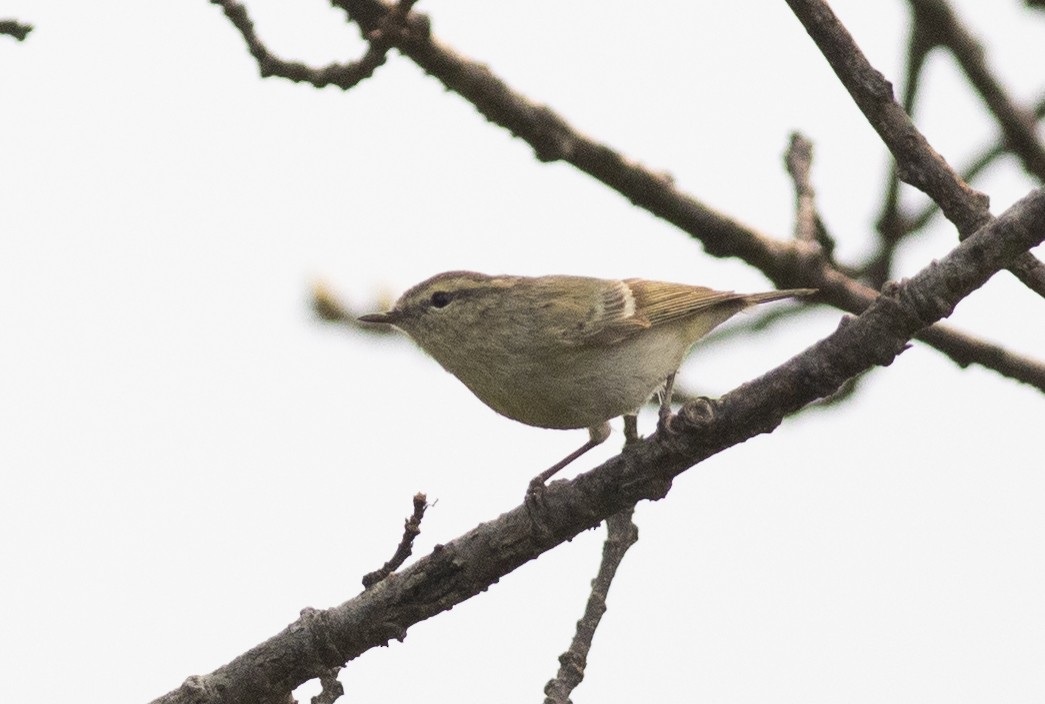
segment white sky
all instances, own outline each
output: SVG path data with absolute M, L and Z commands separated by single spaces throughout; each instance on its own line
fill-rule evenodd
M 15 0 L 0 10 L 38 27 L 24 44 L 1 37 L 0 268 L 0 701 L 146 701 L 222 664 L 292 622 L 301 608 L 334 606 L 358 593 L 360 577 L 391 555 L 416 490 L 439 502 L 424 519 L 418 555 L 519 503 L 529 477 L 583 441 L 585 433 L 541 431 L 499 418 L 403 339 L 374 340 L 315 323 L 308 308 L 310 285 L 319 278 L 363 309 L 442 269 L 638 276 L 757 291 L 768 283 L 741 263 L 709 258 L 694 241 L 563 164 L 539 165 L 529 150 L 395 53 L 374 78 L 348 93 L 258 78 L 255 64 L 219 9 L 204 2 Z M 937 353 L 917 345 L 886 370 L 873 371 L 850 404 L 787 421 L 779 431 L 723 453 L 681 477 L 667 500 L 638 507 L 641 538 L 619 572 L 576 702 L 1031 702 L 1045 697 L 1045 528 L 1041 393 L 980 369 L 959 370 Z M 781 157 L 793 128 L 815 140 L 818 203 L 848 262 L 869 252 L 886 164 L 883 149 L 784 3 L 426 2 L 437 36 L 593 136 L 655 168 L 671 171 L 684 189 L 731 216 L 781 238 L 792 228 L 792 196 Z M 553 551 L 462 606 L 411 629 L 405 642 L 365 654 L 342 674 L 350 700 L 538 702 L 582 610 L 604 535 L 599 529 Z M 772 331 L 700 353 L 683 374 L 688 386 L 719 395 L 833 331 L 840 314 L 824 310 Z M 955 2 L 987 45 L 989 58 L 1015 96 L 1029 102 L 1041 93 L 1045 15 L 1020 11 L 1021 2 Z M 260 34 L 284 57 L 321 63 L 359 55 L 358 35 L 325 3 L 249 2 Z M 933 59 L 918 121 L 939 151 L 960 166 L 995 130 L 946 56 Z M 1041 359 L 1045 344 L 1042 304 L 1004 273 L 959 307 L 953 324 Z M 874 63 L 899 85 L 906 3 L 839 0 L 834 6 Z M 1033 186 L 1008 159 L 980 182 L 998 213 Z M 955 244 L 953 229 L 936 222 L 929 237 L 903 248 L 900 275 L 913 273 Z M 572 470 L 585 469 L 618 451 L 620 433 Z

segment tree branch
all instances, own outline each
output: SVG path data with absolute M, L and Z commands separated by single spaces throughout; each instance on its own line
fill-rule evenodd
M 976 178 L 999 157 L 1009 152 L 1002 136 L 1001 140 L 990 146 L 983 147 L 978 155 L 972 158 L 968 164 L 962 171 L 961 176 L 966 182 L 970 182 Z M 907 219 L 906 227 L 908 231 L 917 231 L 926 225 L 931 217 L 937 212 L 938 206 L 931 201 L 928 205 L 916 215 Z M 1045 96 L 1036 102 L 1033 111 L 1035 120 L 1041 120 L 1045 115 Z
M 792 180 L 795 192 L 795 207 L 796 215 L 794 237 L 800 241 L 815 242 L 819 239 L 817 235 L 819 218 L 815 204 L 815 190 L 811 183 L 811 177 L 813 146 L 810 140 L 798 132 L 793 132 L 791 137 L 788 149 L 785 155 L 785 165 Z
M 864 275 L 874 288 L 879 288 L 891 278 L 895 251 L 899 244 L 913 229 L 900 212 L 900 198 L 901 182 L 894 163 L 890 163 L 881 214 L 877 220 L 876 227 L 879 235 L 880 247 L 872 259 L 864 268 Z M 931 47 L 923 33 L 913 26 L 908 42 L 903 101 L 904 110 L 910 115 L 914 115 L 914 107 L 925 62 Z
M 780 287 L 800 287 L 800 259 L 816 254 L 811 248 L 799 248 L 755 232 L 676 189 L 669 176 L 646 168 L 609 147 L 583 135 L 548 107 L 534 102 L 514 91 L 483 64 L 463 57 L 428 34 L 412 31 L 396 37 L 395 48 L 449 89 L 470 101 L 484 117 L 527 142 L 541 161 L 565 161 L 617 191 L 633 203 L 670 222 L 702 242 L 709 254 L 721 257 L 737 257 L 760 269 Z M 389 9 L 380 0 L 333 0 L 367 31 L 378 27 Z M 406 24 L 430 26 L 426 17 L 411 12 Z
M 946 0 L 909 0 L 914 15 L 915 30 L 923 34 L 934 45 L 945 46 L 955 58 L 971 84 L 978 92 L 1000 126 L 1006 148 L 1019 158 L 1025 170 L 1045 182 L 1045 148 L 1037 137 L 1035 115 L 1021 107 L 1011 98 L 988 67 L 983 46 L 962 24 Z
M 420 525 L 428 505 L 426 494 L 418 492 L 413 499 L 413 514 L 405 520 L 403 536 L 393 556 L 381 568 L 365 575 L 362 579 L 363 586 L 368 589 L 377 583 L 385 579 L 401 566 L 412 553 L 414 539 L 420 532 Z
M 663 499 L 677 475 L 705 459 L 754 436 L 772 431 L 786 415 L 837 390 L 846 380 L 876 365 L 888 365 L 904 350 L 912 336 L 950 313 L 960 300 L 978 288 L 1013 259 L 1045 239 L 1045 189 L 1038 189 L 912 278 L 889 286 L 861 316 L 843 320 L 835 332 L 785 363 L 715 401 L 701 399 L 684 407 L 662 432 L 625 448 L 620 455 L 572 480 L 551 482 L 538 503 L 523 504 L 446 544 L 340 606 L 323 611 L 310 610 L 281 633 L 206 676 L 189 678 L 180 688 L 156 700 L 154 704 L 253 704 L 286 700 L 287 691 L 392 639 L 402 640 L 411 625 L 438 614 L 483 591 L 521 565 L 639 501 Z
M 383 35 L 402 53 L 443 84 L 471 102 L 483 116 L 530 143 L 539 159 L 549 161 L 560 159 L 601 181 L 635 204 L 672 223 L 702 243 L 709 254 L 719 257 L 736 257 L 761 270 L 777 287 L 819 287 L 821 300 L 852 313 L 864 310 L 876 293 L 853 280 L 824 259 L 821 248 L 806 242 L 783 241 L 768 237 L 716 211 L 677 189 L 669 177 L 653 172 L 607 146 L 587 138 L 550 109 L 515 92 L 483 64 L 466 59 L 432 37 L 428 17 L 410 11 L 397 20 L 405 30 Z M 393 7 L 378 0 L 334 0 L 367 34 L 386 26 Z M 926 341 L 935 348 L 937 340 L 947 340 L 940 348 L 946 355 L 957 349 L 962 353 L 954 360 L 964 365 L 970 360 L 1008 376 L 1007 367 L 995 367 L 998 355 L 976 356 L 982 344 L 964 345 L 972 337 L 945 331 Z M 1036 378 L 1035 361 L 1009 355 L 1027 367 L 1021 378 Z M 322 308 L 329 301 L 316 301 L 321 316 L 330 313 Z M 211 0 L 223 6 L 233 4 L 227 0 Z
M 606 609 L 606 598 L 619 566 L 630 547 L 638 540 L 638 530 L 632 519 L 634 506 L 606 518 L 607 536 L 603 546 L 603 553 L 598 572 L 592 583 L 592 587 L 583 616 L 578 622 L 574 637 L 568 649 L 559 657 L 560 667 L 555 677 L 546 684 L 544 691 L 546 695 L 545 704 L 570 704 L 570 694 L 583 680 L 587 659 L 596 630 Z
M 332 85 L 347 90 L 373 75 L 377 68 L 385 63 L 390 45 L 388 35 L 402 16 L 395 7 L 390 8 L 382 25 L 367 33 L 368 49 L 360 60 L 344 64 L 332 63 L 325 67 L 315 68 L 302 63 L 285 61 L 273 55 L 258 37 L 245 7 L 234 0 L 210 0 L 222 8 L 226 16 L 243 37 L 251 54 L 257 61 L 261 77 L 281 77 L 298 82 L 306 82 L 318 88 Z
M 960 237 L 969 235 L 991 220 L 988 198 L 967 185 L 931 146 L 893 96 L 892 86 L 868 61 L 845 28 L 824 0 L 786 0 L 867 119 L 896 159 L 899 178 L 924 192 L 938 204 L 946 217 L 958 227 Z M 1009 269 L 1029 288 L 1045 298 L 1045 265 L 1026 252 Z

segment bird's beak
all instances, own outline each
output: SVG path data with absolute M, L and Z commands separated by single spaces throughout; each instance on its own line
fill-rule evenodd
M 379 324 L 394 324 L 401 318 L 401 314 L 395 310 L 387 311 L 389 312 L 367 314 L 359 317 L 358 321 L 366 323 Z

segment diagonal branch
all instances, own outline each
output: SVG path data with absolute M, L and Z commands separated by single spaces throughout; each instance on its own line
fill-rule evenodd
M 864 270 L 864 274 L 873 287 L 880 288 L 891 276 L 895 251 L 904 238 L 914 230 L 900 213 L 900 189 L 901 181 L 894 165 L 890 163 L 881 214 L 876 224 L 880 242 L 880 247 Z M 923 33 L 914 24 L 908 42 L 903 99 L 903 108 L 909 115 L 913 115 L 923 68 L 932 46 Z
M 952 53 L 971 84 L 976 89 L 1001 128 L 1007 150 L 1019 158 L 1025 170 L 1045 182 L 1045 148 L 1037 137 L 1035 115 L 1018 105 L 1008 94 L 987 65 L 985 49 L 976 38 L 960 21 L 946 0 L 910 0 L 915 28 L 936 45 L 944 46 Z
M 935 47 L 944 47 L 950 51 L 1001 127 L 1001 141 L 980 153 L 961 173 L 962 180 L 969 183 L 1001 154 L 1012 153 L 1019 158 L 1027 172 L 1045 182 L 1045 150 L 1037 136 L 1037 121 L 1045 112 L 1045 101 L 1039 100 L 1032 110 L 1025 110 L 1011 98 L 988 67 L 983 46 L 962 24 L 945 0 L 909 0 L 912 7 L 912 30 L 909 42 L 903 104 L 908 114 L 913 114 L 913 106 L 926 56 Z M 906 236 L 923 228 L 939 208 L 933 200 L 916 215 L 904 217 L 899 212 L 899 184 L 895 171 L 891 171 L 884 204 L 878 225 L 882 247 L 866 268 L 866 275 L 874 285 L 880 286 L 888 277 L 896 247 Z
M 449 89 L 470 101 L 484 117 L 528 142 L 541 162 L 565 161 L 617 191 L 634 204 L 675 225 L 699 240 L 710 254 L 720 257 L 737 257 L 761 270 L 780 287 L 799 286 L 800 262 L 815 253 L 813 248 L 802 248 L 770 238 L 742 225 L 677 189 L 667 175 L 655 172 L 581 133 L 550 108 L 532 101 L 515 91 L 483 64 L 462 56 L 433 37 L 429 31 L 411 30 L 394 37 L 396 49 Z M 335 0 L 367 33 L 380 26 L 390 8 L 379 0 Z M 406 26 L 428 28 L 430 23 L 422 14 L 411 13 L 405 21 Z
M 968 186 L 930 145 L 901 106 L 894 99 L 891 84 L 869 62 L 828 5 L 822 0 L 786 0 L 869 122 L 879 135 L 896 160 L 899 178 L 924 192 L 938 204 L 946 217 L 958 227 L 960 237 L 969 235 L 991 220 L 987 197 Z M 1023 283 L 1045 298 L 1045 265 L 1026 252 L 1009 268 Z
M 553 111 L 518 94 L 482 64 L 464 58 L 432 37 L 427 17 L 411 11 L 400 18 L 402 30 L 384 35 L 398 50 L 453 91 L 472 102 L 482 115 L 528 142 L 541 160 L 563 160 L 611 187 L 633 203 L 670 222 L 703 243 L 706 251 L 716 257 L 736 257 L 759 269 L 779 287 L 815 287 L 821 290 L 821 299 L 853 314 L 865 310 L 877 293 L 850 278 L 826 261 L 820 248 L 805 242 L 785 242 L 766 236 L 718 212 L 676 188 L 669 178 L 650 170 L 606 146 L 583 135 Z M 1021 370 L 1015 377 L 1021 380 L 1045 378 L 1039 362 L 1011 354 L 1004 355 L 1009 364 L 999 366 L 997 354 L 979 356 L 985 345 L 967 335 L 950 331 L 939 331 L 925 340 L 963 366 L 971 361 L 1010 377 L 1013 364 Z M 333 0 L 346 11 L 368 34 L 388 24 L 393 7 L 376 0 Z M 224 6 L 229 0 L 216 0 Z
M 961 177 L 967 182 L 971 182 L 1000 157 L 1009 152 L 1003 138 L 1002 141 L 982 148 L 978 155 L 971 159 L 968 164 L 962 171 Z M 921 212 L 908 218 L 906 225 L 908 230 L 915 231 L 925 226 L 938 209 L 935 203 L 930 201 Z M 1033 108 L 1034 118 L 1037 121 L 1045 117 L 1045 97 L 1038 99 Z
M 210 674 L 191 678 L 181 687 L 156 700 L 153 704 L 240 704 L 281 701 L 297 686 L 393 639 L 403 640 L 408 628 L 488 589 L 504 575 L 640 500 L 657 500 L 667 495 L 674 477 L 710 456 L 778 426 L 786 415 L 837 390 L 846 380 L 876 365 L 889 365 L 904 349 L 912 336 L 950 313 L 955 305 L 1013 259 L 1045 239 L 1045 188 L 1036 190 L 911 279 L 892 285 L 858 318 L 844 320 L 833 333 L 785 363 L 715 401 L 703 399 L 685 406 L 663 431 L 630 446 L 610 461 L 569 481 L 550 483 L 538 504 L 524 504 L 464 534 L 345 603 L 324 611 L 309 611 L 287 629 Z
M 603 553 L 598 572 L 592 583 L 592 588 L 582 617 L 577 623 L 577 627 L 569 648 L 559 657 L 560 667 L 555 677 L 547 683 L 544 689 L 546 695 L 545 704 L 569 704 L 570 694 L 582 681 L 595 632 L 606 609 L 606 597 L 619 566 L 628 550 L 638 539 L 638 529 L 632 519 L 634 506 L 606 518 L 607 536 L 603 548 Z
M 412 12 L 403 22 L 418 29 L 396 35 L 396 48 L 448 88 L 470 101 L 483 116 L 531 144 L 538 158 L 546 161 L 563 160 L 611 187 L 633 203 L 675 225 L 703 243 L 706 251 L 716 257 L 736 257 L 757 268 L 781 288 L 807 286 L 820 288 L 822 299 L 850 313 L 864 310 L 875 294 L 827 264 L 818 248 L 802 242 L 783 242 L 766 236 L 718 212 L 676 188 L 669 178 L 654 172 L 605 145 L 586 137 L 548 107 L 530 101 L 494 75 L 486 65 L 466 59 L 431 36 L 428 19 Z M 368 32 L 380 26 L 390 8 L 379 0 L 333 0 Z M 963 339 L 946 331 L 937 335 L 948 339 L 947 349 L 963 348 Z M 976 361 L 1005 375 L 1004 369 L 992 366 L 995 357 L 987 357 Z M 1032 360 L 1026 360 L 1028 371 L 1023 377 L 1034 376 L 1033 368 L 1041 366 Z M 975 355 L 973 346 L 963 358 Z

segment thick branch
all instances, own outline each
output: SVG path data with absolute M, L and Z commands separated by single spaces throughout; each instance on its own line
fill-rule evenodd
M 955 305 L 1018 255 L 1045 240 L 1045 189 L 1039 189 L 911 279 L 891 286 L 857 319 L 845 319 L 835 332 L 777 368 L 714 401 L 702 400 L 686 405 L 665 431 L 626 448 L 620 455 L 573 480 L 550 483 L 539 502 L 522 505 L 448 543 L 342 605 L 323 611 L 309 611 L 287 629 L 207 676 L 190 678 L 182 687 L 154 701 L 158 704 L 191 703 L 253 704 L 279 700 L 302 683 L 393 639 L 403 640 L 409 626 L 440 613 L 481 592 L 518 567 L 638 501 L 661 499 L 670 489 L 673 478 L 695 464 L 727 448 L 775 428 L 786 415 L 837 390 L 845 381 L 875 365 L 889 365 L 914 334 L 949 314 Z

